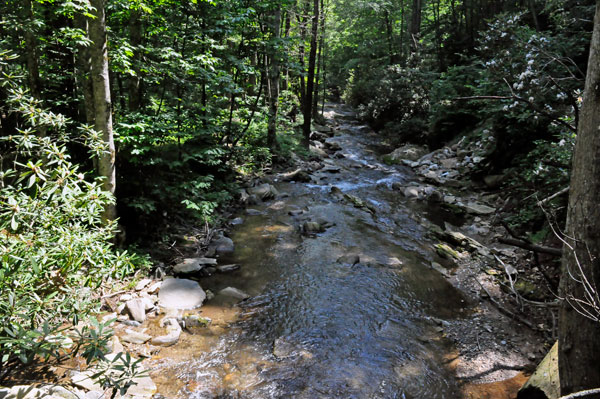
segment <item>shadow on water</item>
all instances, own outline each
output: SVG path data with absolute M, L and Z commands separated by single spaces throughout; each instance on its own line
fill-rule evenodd
M 444 356 L 451 348 L 443 338 L 433 318 L 450 319 L 459 317 L 469 310 L 463 296 L 428 266 L 432 255 L 422 226 L 415 220 L 413 211 L 388 189 L 392 182 L 405 180 L 402 170 L 377 163 L 375 154 L 367 149 L 370 144 L 352 128 L 333 138 L 352 156 L 334 161 L 342 169 L 335 179 L 323 179 L 322 184 L 279 184 L 278 189 L 291 195 L 282 203 L 268 203 L 258 207 L 263 215 L 246 217 L 245 223 L 235 228 L 231 235 L 236 245 L 236 254 L 218 263 L 239 263 L 242 268 L 231 275 L 217 275 L 202 281 L 202 286 L 216 292 L 227 286 L 234 286 L 250 294 L 251 298 L 239 304 L 218 295 L 202 308 L 202 313 L 214 319 L 212 325 L 193 334 L 184 334 L 178 349 L 164 350 L 155 362 L 154 378 L 164 396 L 186 398 L 455 398 L 460 396 L 458 386 Z M 346 192 L 370 202 L 378 209 L 374 215 L 330 195 L 331 183 Z M 333 226 L 315 237 L 301 236 L 299 227 L 305 220 L 329 221 Z M 358 256 L 360 261 L 354 265 L 337 259 L 349 254 Z M 301 216 L 288 216 L 289 209 L 307 209 Z M 370 166 L 356 168 L 357 163 Z

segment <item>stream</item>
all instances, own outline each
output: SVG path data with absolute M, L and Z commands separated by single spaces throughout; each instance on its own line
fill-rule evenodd
M 283 196 L 252 207 L 261 213 L 256 215 L 239 214 L 245 220 L 229 233 L 236 246 L 235 254 L 219 260 L 219 264 L 237 263 L 241 269 L 231 274 L 220 274 L 201 280 L 202 287 L 216 293 L 229 285 L 248 293 L 250 298 L 241 302 L 219 294 L 201 307 L 201 314 L 213 319 L 210 326 L 192 334 L 184 333 L 178 345 L 164 350 L 152 360 L 152 377 L 165 398 L 461 398 L 460 386 L 450 365 L 454 348 L 439 329 L 439 320 L 450 323 L 468 314 L 470 307 L 466 298 L 429 265 L 435 256 L 421 222 L 424 217 L 434 222 L 441 217 L 435 209 L 409 201 L 391 187 L 393 182 L 409 182 L 413 172 L 402 166 L 389 166 L 379 161 L 380 142 L 377 136 L 354 119 L 351 110 L 341 105 L 327 105 L 325 115 L 330 126 L 336 126 L 336 135 L 328 140 L 340 144 L 344 158 L 326 158 L 324 170 L 313 173 L 315 183 L 272 182 Z M 372 205 L 375 212 L 359 207 L 330 191 L 333 186 Z M 323 232 L 313 235 L 300 234 L 305 221 L 316 221 L 330 226 Z M 360 261 L 354 265 L 350 259 L 356 255 Z

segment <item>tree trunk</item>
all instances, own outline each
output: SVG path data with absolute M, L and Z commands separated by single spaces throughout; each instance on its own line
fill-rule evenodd
M 139 9 L 130 11 L 129 25 L 130 31 L 130 43 L 134 50 L 134 53 L 132 61 L 132 69 L 134 72 L 133 76 L 129 77 L 128 81 L 129 111 L 136 112 L 140 110 L 142 101 L 141 80 L 141 58 L 142 30 L 141 14 Z
M 268 85 L 269 89 L 268 98 L 269 107 L 268 116 L 267 144 L 271 151 L 275 151 L 277 146 L 276 136 L 277 132 L 277 123 L 279 103 L 279 96 L 280 64 L 279 59 L 280 55 L 277 47 L 280 37 L 281 11 L 278 7 L 270 17 L 269 25 L 271 36 L 271 42 L 269 52 L 270 65 L 265 65 L 265 68 L 268 69 Z
M 597 202 L 600 197 L 600 135 L 598 131 L 600 124 L 600 47 L 600 0 L 597 0 L 593 34 L 591 42 L 584 96 L 573 159 L 568 212 L 560 287 L 561 305 L 559 319 L 559 370 L 562 395 L 588 389 L 600 387 L 600 303 L 598 287 L 600 287 L 600 209 Z M 579 301 L 586 301 L 587 305 Z
M 91 69 L 90 50 L 88 46 L 78 46 L 76 56 L 76 61 L 78 88 L 81 92 L 83 96 L 84 102 L 83 106 L 84 110 L 86 124 L 93 126 L 95 122 L 94 102 L 92 81 L 91 78 Z M 86 17 L 82 14 L 76 12 L 74 19 L 75 26 L 83 31 L 88 37 L 88 22 Z
M 309 57 L 306 88 L 304 106 L 303 138 L 304 144 L 308 149 L 311 130 L 312 103 L 312 99 L 314 92 L 314 86 L 315 68 L 316 60 L 317 40 L 319 20 L 319 0 L 313 0 L 313 11 L 311 33 L 311 40 Z
M 116 181 L 115 163 L 116 153 L 113 136 L 112 116 L 108 60 L 106 26 L 104 0 L 91 0 L 90 3 L 94 9 L 92 13 L 94 17 L 89 20 L 90 38 L 92 42 L 90 49 L 92 72 L 93 91 L 95 120 L 95 129 L 101 134 L 106 150 L 98 157 L 98 173 L 103 178 L 102 189 L 115 195 Z M 105 207 L 102 218 L 106 222 L 116 219 L 116 207 L 113 203 Z
M 319 39 L 317 61 L 316 60 L 317 67 L 313 99 L 312 112 L 312 118 L 316 120 L 318 112 L 319 92 L 319 83 L 322 71 L 323 53 L 325 31 L 325 15 L 324 0 L 320 0 L 321 15 L 320 16 L 320 34 Z
M 412 52 L 416 52 L 417 43 L 421 28 L 422 10 L 422 4 L 423 0 L 413 0 L 412 12 L 411 17 L 411 21 L 409 29 L 410 39 L 410 44 Z
M 39 70 L 39 66 L 38 62 L 39 54 L 36 37 L 36 34 L 34 30 L 35 24 L 35 16 L 31 0 L 23 0 L 23 20 L 25 21 L 24 32 L 27 68 L 28 72 L 28 83 L 31 94 L 34 98 L 39 99 L 41 98 L 41 94 Z

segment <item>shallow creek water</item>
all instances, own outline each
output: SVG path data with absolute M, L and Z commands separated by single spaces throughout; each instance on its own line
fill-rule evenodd
M 240 303 L 218 295 L 201 308 L 201 314 L 213 319 L 212 325 L 193 334 L 183 333 L 179 345 L 163 350 L 152 362 L 152 377 L 166 398 L 456 398 L 461 396 L 459 386 L 449 365 L 453 348 L 443 337 L 434 318 L 451 321 L 470 312 L 467 300 L 430 266 L 434 254 L 419 219 L 427 216 L 427 209 L 418 209 L 390 187 L 394 181 L 408 181 L 411 171 L 400 166 L 388 166 L 378 161 L 376 136 L 352 119 L 348 109 L 333 105 L 326 108 L 326 115 L 339 129 L 331 140 L 340 144 L 345 158 L 326 161 L 342 169 L 339 173 L 317 172 L 318 184 L 292 183 L 274 183 L 278 190 L 289 195 L 255 207 L 263 214 L 254 216 L 241 215 L 245 222 L 230 233 L 236 245 L 235 254 L 219 264 L 238 263 L 242 269 L 228 275 L 217 275 L 201 281 L 202 286 L 214 292 L 231 285 L 250 294 L 251 298 Z M 375 214 L 330 194 L 332 185 L 375 205 Z M 313 238 L 300 234 L 300 226 L 307 220 L 331 222 L 333 226 Z M 346 254 L 358 254 L 361 263 L 353 265 L 336 261 Z M 290 216 L 288 212 L 294 209 L 305 210 L 300 216 Z

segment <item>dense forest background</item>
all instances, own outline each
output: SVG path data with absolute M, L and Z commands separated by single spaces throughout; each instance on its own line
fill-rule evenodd
M 483 147 L 483 156 L 473 160 L 472 180 L 481 182 L 493 175 L 508 194 L 506 208 L 517 208 L 506 221 L 516 230 L 538 242 L 550 235 L 548 219 L 564 225 L 567 197 L 559 195 L 546 203 L 545 214 L 537 202 L 567 189 L 585 79 L 595 1 L 395 0 L 229 1 L 125 0 L 7 0 L 0 5 L 0 282 L 3 292 L 0 301 L 0 380 L 9 365 L 30 360 L 37 354 L 53 355 L 52 341 L 35 342 L 35 334 L 47 334 L 65 318 L 76 319 L 95 307 L 91 288 L 149 266 L 147 257 L 116 249 L 113 238 L 116 231 L 127 231 L 126 245 L 169 240 L 168 227 L 176 222 L 216 223 L 219 211 L 236 195 L 236 181 L 291 162 L 292 153 L 308 158 L 311 122 L 319 122 L 322 101 L 346 101 L 393 147 L 405 143 L 427 144 L 432 150 L 459 140 L 469 140 Z

